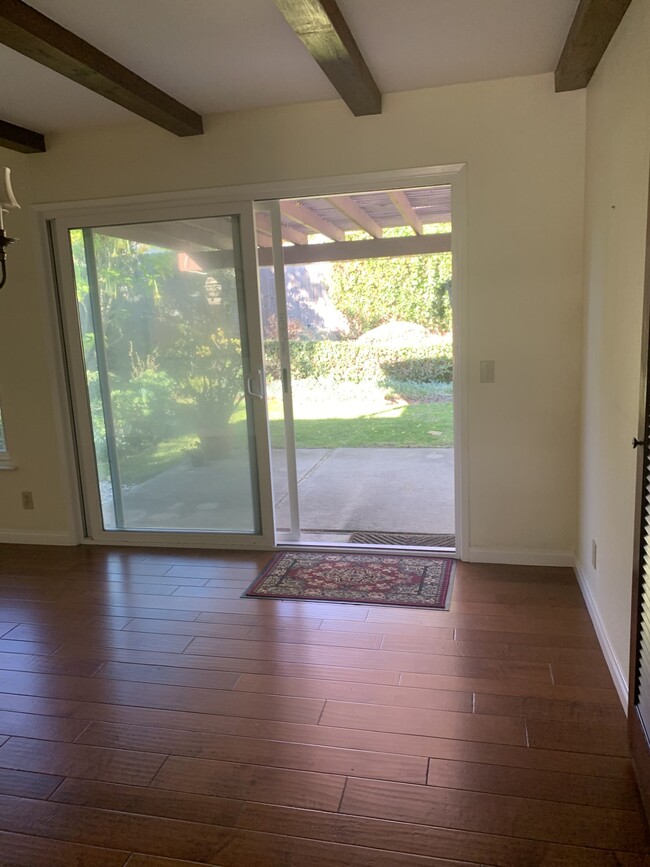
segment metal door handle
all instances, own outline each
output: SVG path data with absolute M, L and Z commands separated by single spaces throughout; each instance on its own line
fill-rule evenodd
M 247 390 L 250 395 L 259 399 L 264 400 L 264 382 L 262 374 L 262 369 L 258 368 L 254 376 L 249 376 L 247 380 Z M 256 378 L 260 384 L 260 392 L 255 391 L 253 387 L 253 382 Z
M 635 449 L 645 444 L 645 440 L 638 440 L 635 436 L 632 441 L 632 447 Z

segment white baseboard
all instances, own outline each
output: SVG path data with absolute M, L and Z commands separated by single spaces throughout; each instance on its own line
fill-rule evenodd
M 520 565 L 544 566 L 574 567 L 574 552 L 508 548 L 499 549 L 476 547 L 469 547 L 469 562 Z
M 587 608 L 594 626 L 601 648 L 618 694 L 626 714 L 628 709 L 628 697 L 629 691 L 627 673 L 623 671 L 615 654 L 604 623 L 601 616 L 583 567 L 577 556 L 574 559 L 574 567 L 579 585 Z
M 46 545 L 71 546 L 79 544 L 70 534 L 64 531 L 52 532 L 39 532 L 23 531 L 4 529 L 0 528 L 0 543 L 19 544 Z

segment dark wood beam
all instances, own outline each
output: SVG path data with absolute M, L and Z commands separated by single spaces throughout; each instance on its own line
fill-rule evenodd
M 0 4 L 0 42 L 120 105 L 130 111 L 180 136 L 198 135 L 203 132 L 201 117 L 193 111 L 93 46 L 20 0 L 3 0 Z
M 555 92 L 569 91 L 583 88 L 587 86 L 628 7 L 632 0 L 580 0 L 555 72 Z
M 275 0 L 276 5 L 294 31 L 315 59 L 355 116 L 361 116 L 381 113 L 381 93 L 335 0 Z
M 44 135 L 0 119 L 0 146 L 14 150 L 23 153 L 41 153 L 46 151 Z

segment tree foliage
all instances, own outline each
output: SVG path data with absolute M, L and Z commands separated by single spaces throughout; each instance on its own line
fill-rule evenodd
M 97 330 L 92 315 L 100 315 L 116 437 L 123 454 L 131 454 L 156 445 L 169 436 L 186 432 L 176 429 L 184 423 L 200 436 L 202 431 L 224 429 L 244 394 L 235 274 L 233 268 L 223 268 L 210 277 L 203 273 L 179 271 L 177 254 L 97 232 L 84 236 L 80 229 L 71 233 L 80 323 L 86 359 L 87 377 L 96 441 L 104 441 L 104 408 L 99 380 L 96 340 Z M 92 309 L 89 279 L 95 259 L 100 312 Z

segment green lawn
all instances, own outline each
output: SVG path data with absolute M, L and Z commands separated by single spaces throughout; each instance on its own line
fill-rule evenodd
M 418 385 L 399 393 L 373 383 L 360 385 L 299 381 L 294 384 L 294 412 L 296 444 L 297 448 L 378 447 L 413 448 L 422 447 L 453 447 L 453 406 L 450 387 L 442 385 Z M 155 476 L 179 463 L 198 443 L 198 437 L 186 434 L 163 442 L 148 451 L 120 458 L 121 482 L 130 485 L 137 484 Z M 269 420 L 272 446 L 284 446 L 284 430 L 282 404 L 279 394 L 270 389 L 269 400 Z M 241 406 L 230 421 L 238 440 L 246 424 L 245 409 Z
M 348 418 L 327 417 L 315 418 L 295 418 L 296 447 L 302 448 L 371 447 L 451 447 L 453 443 L 453 404 L 421 404 L 389 409 L 371 414 Z M 283 421 L 270 419 L 272 446 L 284 445 Z

